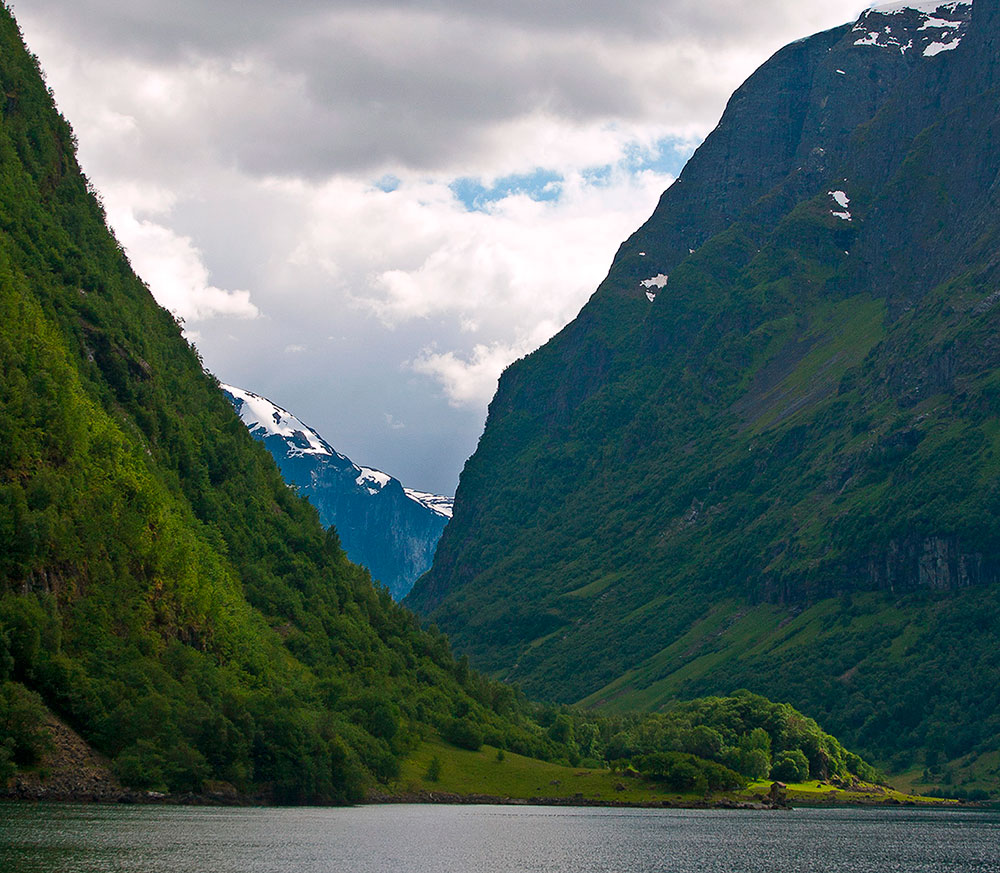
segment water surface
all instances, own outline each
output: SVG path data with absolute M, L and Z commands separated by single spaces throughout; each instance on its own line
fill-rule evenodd
M 219 809 L 215 808 L 0 804 L 0 870 L 4 873 L 408 873 L 734 873 L 896 873 L 968 873 L 1000 871 L 1000 813 L 903 810 L 802 810 L 775 812 L 585 809 L 527 807 L 383 806 L 342 809 Z

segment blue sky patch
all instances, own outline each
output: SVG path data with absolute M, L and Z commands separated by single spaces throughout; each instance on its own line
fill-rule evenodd
M 634 173 L 653 171 L 678 176 L 686 163 L 693 153 L 697 145 L 688 140 L 672 137 L 668 137 L 658 141 L 652 149 L 641 148 L 637 143 L 628 144 L 619 165 Z
M 524 194 L 537 201 L 557 201 L 561 195 L 563 176 L 555 171 L 539 168 L 529 174 L 517 174 L 497 179 L 491 186 L 484 185 L 481 179 L 466 177 L 457 179 L 448 186 L 468 211 L 486 211 L 491 204 L 513 195 Z
M 391 174 L 387 174 L 378 180 L 374 182 L 374 187 L 386 193 L 391 193 L 397 190 L 401 184 L 401 180 L 397 177 Z
M 614 166 L 609 164 L 604 166 L 588 168 L 581 171 L 581 176 L 587 184 L 596 187 L 606 187 L 612 183 Z
M 516 174 L 500 178 L 488 185 L 479 177 L 460 177 L 449 184 L 450 189 L 468 212 L 485 212 L 493 204 L 513 195 L 526 195 L 535 201 L 546 202 L 558 201 L 562 194 L 564 177 L 559 171 L 537 167 L 532 173 Z M 649 171 L 677 176 L 697 146 L 686 139 L 668 137 L 658 141 L 653 148 L 645 148 L 636 143 L 627 144 L 618 163 L 586 168 L 580 173 L 587 184 L 597 187 L 613 184 L 615 170 L 621 170 L 633 174 Z M 385 188 L 378 184 L 384 190 L 395 190 Z

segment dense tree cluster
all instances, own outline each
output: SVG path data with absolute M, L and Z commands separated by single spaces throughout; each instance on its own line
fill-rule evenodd
M 798 783 L 808 780 L 875 781 L 878 777 L 873 768 L 806 717 L 787 704 L 776 704 L 761 696 L 743 691 L 727 697 L 710 697 L 673 705 L 666 712 L 612 716 L 568 708 L 554 717 L 548 734 L 556 734 L 577 757 L 572 762 L 605 762 L 614 767 L 631 769 L 664 781 L 679 790 L 725 789 L 768 778 Z

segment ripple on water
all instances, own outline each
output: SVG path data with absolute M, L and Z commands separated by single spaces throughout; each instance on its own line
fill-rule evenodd
M 847 873 L 995 873 L 1000 870 L 1000 814 L 961 811 L 877 810 L 804 810 L 778 812 L 582 809 L 526 807 L 385 806 L 344 809 L 229 809 L 0 804 L 0 870 L 4 873 L 299 873 L 652 873 Z

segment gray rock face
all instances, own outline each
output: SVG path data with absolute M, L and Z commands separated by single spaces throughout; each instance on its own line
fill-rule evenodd
M 997 567 L 984 561 L 984 556 L 960 541 L 957 537 L 930 537 L 891 542 L 885 552 L 872 558 L 869 565 L 869 579 L 872 587 L 899 593 L 917 588 L 939 591 L 949 591 L 988 584 L 995 584 Z
M 324 525 L 335 527 L 349 559 L 368 568 L 374 578 L 386 586 L 396 601 L 405 597 L 419 577 L 431 566 L 436 546 L 451 515 L 452 498 L 407 489 L 394 477 L 375 469 L 359 466 L 338 452 L 315 431 L 292 414 L 259 395 L 232 386 L 221 385 L 245 424 L 273 456 L 286 481 L 315 506 Z

